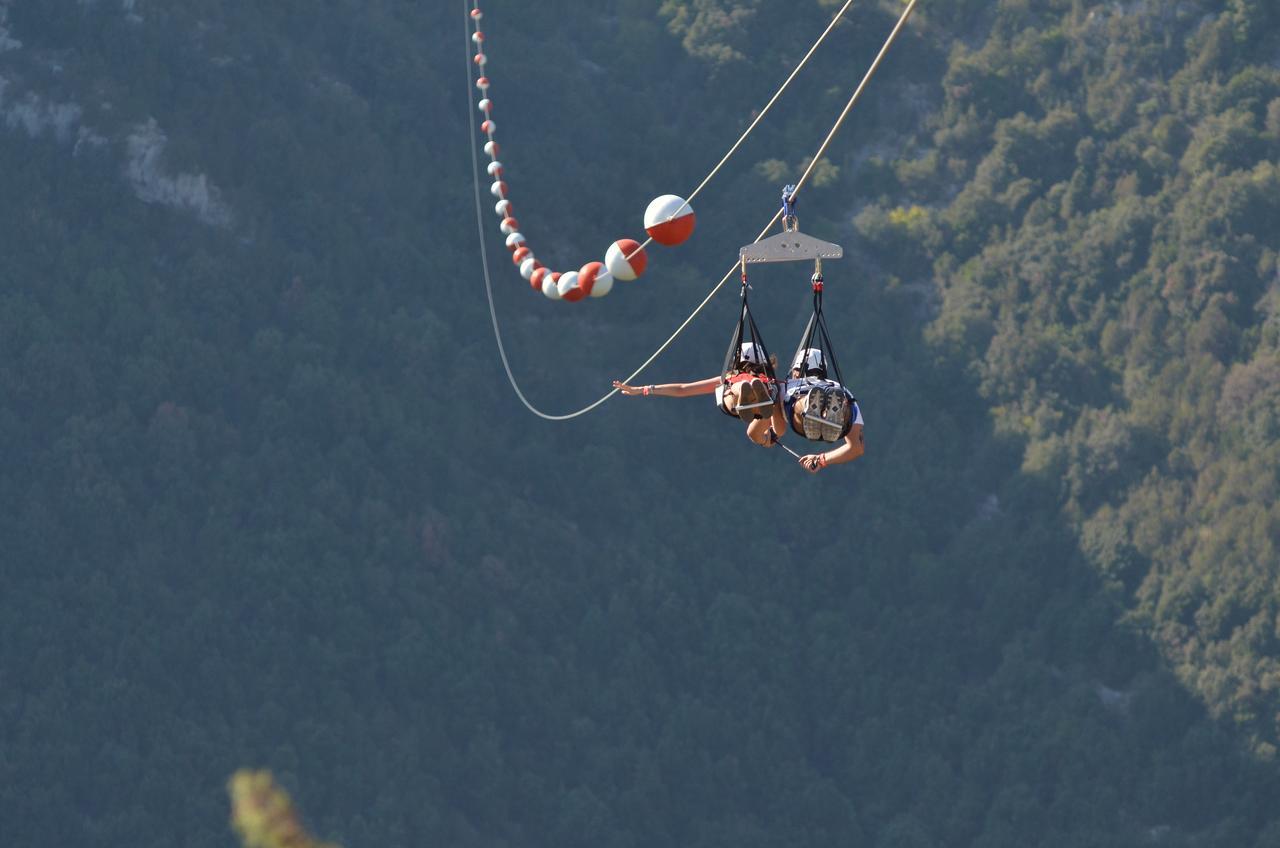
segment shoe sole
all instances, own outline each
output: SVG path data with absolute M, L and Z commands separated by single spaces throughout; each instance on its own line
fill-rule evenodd
M 807 403 L 803 421 L 804 436 L 808 439 L 818 441 L 823 440 L 823 429 L 822 420 L 827 404 L 827 399 L 824 393 L 817 389 L 811 389 L 807 397 Z
M 750 381 L 738 383 L 737 392 L 737 401 L 735 405 L 735 414 L 743 421 L 748 423 L 752 420 L 750 412 L 747 408 L 756 401 L 755 395 Z
M 738 416 L 745 422 L 749 423 L 759 417 L 765 417 L 771 397 L 767 386 L 761 380 L 752 380 L 742 385 L 739 391 Z
M 841 438 L 844 428 L 844 416 L 848 408 L 847 403 L 847 397 L 841 392 L 832 392 L 829 401 L 823 414 L 824 423 L 822 425 L 824 440 L 834 442 Z

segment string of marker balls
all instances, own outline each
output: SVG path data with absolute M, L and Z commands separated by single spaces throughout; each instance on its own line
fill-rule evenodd
M 490 84 L 486 69 L 488 58 L 484 51 L 485 36 L 480 23 L 483 16 L 477 0 L 470 14 L 474 28 L 472 39 L 476 50 L 474 61 L 481 74 L 474 84 L 482 95 L 477 107 L 485 117 L 479 128 L 486 138 L 483 149 L 490 159 L 486 172 L 493 180 L 489 191 L 497 200 L 495 208 L 506 245 L 520 274 L 533 288 L 553 300 L 576 302 L 589 297 L 602 297 L 612 292 L 615 280 L 634 281 L 645 272 L 648 260 L 645 248 L 651 241 L 668 246 L 678 245 L 688 239 L 695 228 L 696 218 L 688 201 L 676 195 L 663 195 L 653 200 L 646 209 L 643 222 L 649 238 L 642 244 L 631 238 L 618 239 L 607 250 L 603 261 L 588 262 L 576 271 L 558 272 L 546 267 L 534 254 L 525 237 L 519 230 L 499 154 L 500 148 L 495 138 L 497 126 L 493 118 L 494 103 L 489 94 Z

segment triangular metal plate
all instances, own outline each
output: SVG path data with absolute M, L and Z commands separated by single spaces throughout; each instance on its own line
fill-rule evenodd
M 797 231 L 781 233 L 753 244 L 741 248 L 740 255 L 748 264 L 799 261 L 821 259 L 839 259 L 843 257 L 843 250 L 841 246 L 830 242 L 826 242 Z

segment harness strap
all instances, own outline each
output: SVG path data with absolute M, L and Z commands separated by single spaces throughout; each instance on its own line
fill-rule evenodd
M 833 375 L 836 382 L 844 385 L 842 373 L 828 332 L 823 309 L 823 283 L 820 274 L 815 274 L 813 285 L 813 311 L 792 361 L 799 360 L 804 351 L 814 346 L 815 336 L 818 342 L 817 346 L 822 352 L 825 359 L 830 359 L 829 377 Z
M 749 303 L 746 258 L 741 258 L 741 305 L 738 322 L 725 355 L 721 371 L 718 391 L 719 407 L 724 414 L 736 417 L 737 413 L 727 409 L 724 400 L 730 370 L 737 363 L 743 343 L 749 340 L 756 348 L 763 360 L 761 367 L 768 379 L 772 399 L 767 403 L 745 405 L 738 408 L 749 409 L 770 404 L 776 400 L 777 375 L 759 329 L 752 314 Z

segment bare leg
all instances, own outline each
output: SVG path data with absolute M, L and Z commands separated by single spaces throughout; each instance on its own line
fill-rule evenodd
M 723 407 L 735 415 L 739 397 L 738 392 L 740 384 L 730 384 L 725 387 L 723 398 Z
M 771 447 L 772 443 L 769 437 L 769 431 L 771 423 L 771 417 L 762 417 L 751 422 L 747 428 L 747 435 L 750 440 L 763 447 Z
M 808 408 L 808 403 L 809 397 L 807 394 L 797 399 L 793 407 L 792 422 L 798 431 L 803 432 L 804 418 Z
M 771 425 L 772 429 L 778 440 L 784 435 L 787 429 L 787 424 L 781 398 L 772 406 Z

